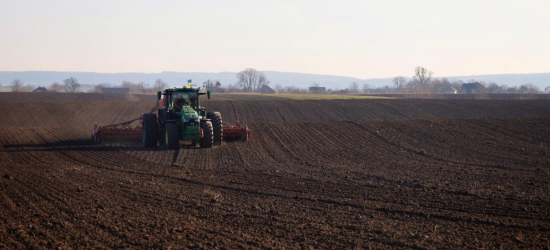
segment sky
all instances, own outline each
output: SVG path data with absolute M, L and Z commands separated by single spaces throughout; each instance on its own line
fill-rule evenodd
M 550 0 L 415 0 L 344 0 L 334 1 L 312 0 L 247 0 L 215 1 L 159 0 L 153 1 L 131 0 L 0 0 L 0 71 L 77 71 L 110 73 L 123 72 L 138 72 L 153 73 L 166 71 L 187 72 L 237 72 L 249 67 L 259 70 L 348 76 L 363 79 L 413 75 L 415 67 L 422 66 L 434 72 L 434 77 L 469 75 L 536 73 L 550 72 Z

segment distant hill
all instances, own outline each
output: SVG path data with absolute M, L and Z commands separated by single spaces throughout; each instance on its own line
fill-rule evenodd
M 187 72 L 136 73 L 105 73 L 83 72 L 27 71 L 16 72 L 12 71 L 0 71 L 0 85 L 5 86 L 10 85 L 14 79 L 20 79 L 26 83 L 38 86 L 49 86 L 55 82 L 62 83 L 63 79 L 74 77 L 84 86 L 92 86 L 101 83 L 115 85 L 119 85 L 122 81 L 141 82 L 151 85 L 158 79 L 161 79 L 171 86 L 179 86 L 187 83 L 187 79 L 192 79 L 195 84 L 200 84 L 208 79 L 221 81 L 223 87 L 236 82 L 236 72 L 230 72 L 209 73 Z M 277 85 L 286 86 L 293 86 L 301 88 L 308 88 L 315 82 L 324 87 L 335 89 L 347 89 L 352 82 L 356 82 L 361 86 L 364 82 L 374 87 L 379 87 L 392 84 L 392 78 L 364 79 L 342 76 L 296 73 L 269 71 L 263 71 L 273 86 Z M 461 76 L 445 77 L 452 81 L 459 80 L 467 82 L 471 80 L 489 82 L 495 82 L 500 85 L 517 86 L 527 83 L 531 83 L 543 89 L 550 86 L 550 73 L 535 73 L 531 74 L 507 74 L 493 75 Z

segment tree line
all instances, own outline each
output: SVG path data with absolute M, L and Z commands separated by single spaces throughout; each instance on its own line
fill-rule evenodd
M 366 83 L 351 82 L 348 88 L 335 91 L 328 89 L 324 90 L 324 93 L 357 93 L 422 94 L 451 94 L 455 91 L 459 91 L 464 83 L 463 81 L 451 81 L 446 78 L 433 78 L 434 73 L 423 67 L 416 67 L 413 77 L 397 76 L 392 79 L 392 85 L 375 88 Z M 264 85 L 269 87 L 271 83 L 264 73 L 253 68 L 246 68 L 236 74 L 236 82 L 223 86 L 220 81 L 209 79 L 203 82 L 203 86 L 218 93 L 245 92 L 258 92 Z M 514 86 L 500 85 L 494 82 L 485 82 L 472 79 L 470 83 L 476 82 L 484 86 L 487 93 L 510 93 L 533 94 L 542 92 L 538 87 L 530 83 L 523 84 L 518 87 Z M 167 88 L 168 84 L 161 79 L 157 79 L 153 85 L 151 86 L 141 81 L 136 83 L 129 81 L 124 81 L 117 87 L 122 88 L 128 88 L 130 93 L 153 93 Z M 55 82 L 50 85 L 48 90 L 54 92 L 63 92 L 74 93 L 79 92 L 81 86 L 77 79 L 71 77 L 66 79 L 61 83 Z M 318 82 L 311 85 L 315 90 L 311 92 L 307 89 L 303 89 L 293 86 L 284 86 L 277 84 L 272 88 L 279 93 L 308 93 L 321 94 Z M 12 92 L 28 92 L 34 89 L 33 85 L 25 84 L 21 79 L 14 79 L 10 86 Z M 104 84 L 96 84 L 90 92 L 101 93 L 103 88 L 108 87 Z M 550 86 L 543 90 L 550 93 Z
M 393 85 L 383 87 L 386 93 L 421 94 L 449 94 L 452 90 L 456 91 L 460 90 L 464 83 L 462 80 L 450 81 L 446 78 L 433 78 L 433 72 L 423 67 L 417 67 L 413 76 L 409 78 L 402 76 L 393 77 L 392 81 Z M 487 93 L 511 93 L 534 94 L 542 92 L 538 87 L 530 83 L 523 84 L 518 87 L 514 86 L 500 85 L 494 82 L 475 81 L 477 80 L 472 79 L 467 82 L 470 83 L 479 83 L 484 87 Z M 545 89 L 548 91 L 550 87 Z
M 209 79 L 203 83 L 203 86 L 211 90 L 218 92 L 256 92 L 264 85 L 270 85 L 270 82 L 263 72 L 257 70 L 252 68 L 248 68 L 241 71 L 236 74 L 237 81 L 233 84 L 228 84 L 227 86 L 223 86 L 219 81 Z M 148 93 L 153 93 L 157 91 L 161 91 L 169 86 L 168 84 L 161 79 L 157 79 L 154 84 L 150 86 L 142 81 L 138 82 L 124 81 L 119 85 L 114 87 L 121 88 L 128 88 L 130 93 L 139 93 L 143 94 Z M 47 89 L 50 92 L 62 92 L 73 93 L 80 92 L 81 85 L 76 78 L 72 77 L 64 80 L 62 84 L 55 82 L 50 85 Z M 29 92 L 34 90 L 36 86 L 29 84 L 25 84 L 21 79 L 14 79 L 10 86 L 12 92 Z M 112 87 L 112 85 L 109 85 L 100 83 L 93 86 L 93 89 L 86 92 L 101 93 L 103 88 Z
M 50 85 L 49 90 L 55 92 L 65 92 L 74 93 L 79 91 L 80 85 L 77 79 L 71 77 L 64 80 L 63 79 L 63 84 L 59 84 L 58 82 L 55 82 Z M 11 90 L 11 92 L 28 92 L 33 91 L 34 88 L 35 90 L 35 86 L 31 84 L 27 84 L 22 81 L 23 80 L 18 79 L 14 79 L 9 86 Z
M 375 88 L 363 82 L 362 86 L 356 82 L 352 82 L 347 89 L 339 91 L 346 93 L 376 93 L 399 94 L 452 94 L 459 91 L 465 82 L 460 80 L 451 81 L 446 78 L 433 78 L 434 72 L 422 67 L 416 67 L 413 77 L 397 76 L 392 79 L 392 85 Z M 486 93 L 495 93 L 502 94 L 506 93 L 515 94 L 533 94 L 542 93 L 540 88 L 530 83 L 526 83 L 519 86 L 509 86 L 502 84 L 500 85 L 494 82 L 487 82 L 471 79 L 466 83 L 478 83 L 484 87 Z M 550 86 L 543 90 L 550 93 Z
M 151 88 L 143 82 L 134 83 L 129 81 L 123 81 L 119 87 L 120 88 L 128 88 L 131 93 L 151 93 L 162 90 L 168 87 L 168 84 L 161 79 L 157 79 Z M 77 78 L 71 77 L 64 80 L 61 84 L 57 82 L 52 83 L 49 87 L 46 88 L 48 92 L 57 92 L 76 93 L 80 92 L 81 86 Z M 14 79 L 8 87 L 11 89 L 11 92 L 30 92 L 34 90 L 35 86 L 31 84 L 27 84 L 19 79 Z M 101 93 L 103 88 L 110 87 L 103 84 L 97 84 L 88 92 L 95 93 Z
M 117 88 L 127 88 L 129 89 L 129 93 L 142 94 L 153 93 L 158 91 L 162 91 L 164 89 L 168 87 L 168 84 L 161 79 L 157 79 L 154 84 L 150 86 L 142 81 L 136 83 L 129 81 L 124 81 L 119 85 L 121 86 L 114 86 Z M 104 84 L 98 84 L 94 86 L 93 92 L 96 93 L 102 93 L 102 89 L 104 88 L 111 87 Z

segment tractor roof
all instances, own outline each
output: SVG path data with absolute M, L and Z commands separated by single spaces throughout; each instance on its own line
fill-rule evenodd
M 171 92 L 198 92 L 199 95 L 203 95 L 206 94 L 206 89 L 202 87 L 188 86 L 183 86 L 182 88 L 172 87 L 174 88 L 169 88 L 164 90 L 164 93 Z

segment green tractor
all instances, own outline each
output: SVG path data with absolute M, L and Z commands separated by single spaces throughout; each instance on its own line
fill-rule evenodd
M 200 106 L 199 95 L 206 95 L 211 100 L 211 92 L 200 87 L 188 86 L 184 86 L 181 88 L 170 88 L 157 92 L 158 107 L 157 114 L 153 113 L 144 114 L 142 120 L 142 139 L 144 147 L 153 147 L 158 145 L 167 149 L 174 149 L 179 148 L 180 140 L 184 140 L 191 141 L 192 146 L 199 144 L 201 148 L 209 148 L 222 143 L 223 137 L 223 126 L 220 112 L 206 112 L 205 107 Z

